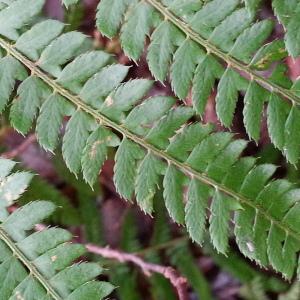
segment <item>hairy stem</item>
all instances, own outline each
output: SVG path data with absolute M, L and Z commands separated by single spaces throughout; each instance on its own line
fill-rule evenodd
M 144 0 L 147 2 L 161 13 L 165 18 L 171 22 L 184 33 L 187 37 L 191 39 L 206 49 L 207 53 L 211 53 L 213 54 L 227 63 L 227 65 L 239 71 L 243 74 L 247 74 L 249 79 L 255 81 L 263 87 L 271 92 L 276 93 L 281 96 L 293 103 L 300 104 L 300 98 L 291 91 L 283 88 L 276 84 L 269 81 L 263 77 L 259 75 L 252 69 L 238 60 L 227 54 L 223 52 L 214 45 L 209 42 L 209 40 L 202 38 L 199 34 L 189 27 L 189 25 L 182 20 L 176 16 L 170 11 L 158 0 Z
M 175 166 L 189 177 L 194 178 L 234 198 L 241 203 L 258 211 L 269 221 L 300 242 L 300 234 L 296 232 L 286 224 L 283 223 L 274 218 L 258 204 L 252 201 L 246 197 L 219 183 L 210 178 L 206 175 L 195 170 L 190 166 L 184 162 L 181 162 L 164 151 L 157 148 L 142 138 L 131 132 L 121 125 L 111 120 L 85 103 L 82 99 L 65 89 L 55 82 L 55 80 L 42 70 L 34 63 L 16 50 L 14 46 L 5 41 L 4 39 L 0 38 L 0 47 L 4 48 L 10 56 L 11 55 L 18 60 L 30 70 L 33 75 L 37 76 L 50 86 L 54 91 L 64 97 L 71 102 L 78 108 L 92 116 L 100 124 L 109 127 L 125 137 L 131 140 L 164 161 Z
M 151 263 L 146 262 L 138 256 L 134 254 L 125 253 L 123 252 L 106 247 L 106 248 L 99 247 L 91 244 L 87 244 L 86 247 L 88 251 L 94 254 L 97 254 L 109 259 L 113 259 L 118 261 L 122 263 L 128 262 L 132 263 L 140 268 L 146 276 L 151 276 L 152 273 L 156 273 L 160 274 L 169 280 L 177 292 L 178 296 L 180 300 L 189 300 L 187 289 L 187 279 L 179 274 L 174 268 L 167 266 L 163 266 Z
M 15 243 L 7 234 L 4 229 L 0 226 L 0 239 L 10 248 L 13 253 L 25 266 L 29 271 L 31 275 L 33 275 L 41 284 L 45 289 L 46 290 L 48 295 L 50 295 L 53 299 L 58 300 L 63 300 L 61 297 L 50 284 L 47 280 L 38 270 L 34 265 L 20 250 Z

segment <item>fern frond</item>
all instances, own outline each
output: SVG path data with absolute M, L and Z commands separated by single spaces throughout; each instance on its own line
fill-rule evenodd
M 35 201 L 28 204 L 8 215 L 6 208 L 10 206 L 26 189 L 32 176 L 29 172 L 10 173 L 15 163 L 5 159 L 0 159 L 0 177 L 1 184 L 0 191 L 1 195 L 0 200 L 0 279 L 0 296 L 2 300 L 15 299 L 53 299 L 57 300 L 68 299 L 103 299 L 113 291 L 112 285 L 106 282 L 94 281 L 94 278 L 102 273 L 102 268 L 94 263 L 84 263 L 70 264 L 85 252 L 84 246 L 70 243 L 71 235 L 68 231 L 58 228 L 49 228 L 33 233 L 34 226 L 42 221 L 53 213 L 56 205 L 47 201 Z
M 288 279 L 292 277 L 298 264 L 298 252 L 300 245 L 300 230 L 297 218 L 299 211 L 299 190 L 286 180 L 271 180 L 276 167 L 270 164 L 255 165 L 255 159 L 250 157 L 239 158 L 247 144 L 242 140 L 233 140 L 233 135 L 229 133 L 214 133 L 211 125 L 188 124 L 194 115 L 192 108 L 181 106 L 175 106 L 176 99 L 168 97 L 150 97 L 140 104 L 140 100 L 146 95 L 151 85 L 149 81 L 142 79 L 122 83 L 128 72 L 128 67 L 116 64 L 108 65 L 109 55 L 98 51 L 86 52 L 86 48 L 90 43 L 86 37 L 78 33 L 70 32 L 58 37 L 43 49 L 39 48 L 40 58 L 34 61 L 22 54 L 22 49 L 4 39 L 0 37 L 0 45 L 8 54 L 0 62 L 9 60 L 15 67 L 15 73 L 9 69 L 0 68 L 0 77 L 11 72 L 10 80 L 1 81 L 6 90 L 12 91 L 16 74 L 22 74 L 18 95 L 12 105 L 25 101 L 31 106 L 30 97 L 21 97 L 20 90 L 24 83 L 34 77 L 39 82 L 43 82 L 42 87 L 44 97 L 39 98 L 41 108 L 37 121 L 37 130 L 38 140 L 44 148 L 54 151 L 59 137 L 59 132 L 64 116 L 70 116 L 63 142 L 63 156 L 70 170 L 75 173 L 82 171 L 85 178 L 92 186 L 106 156 L 106 147 L 118 147 L 116 159 L 114 180 L 118 191 L 124 198 L 132 198 L 133 194 L 139 195 L 138 202 L 144 211 L 151 213 L 153 209 L 153 198 L 160 180 L 163 179 L 164 199 L 169 215 L 179 224 L 188 224 L 187 228 L 193 240 L 201 244 L 202 240 L 208 197 L 212 197 L 209 231 L 213 245 L 219 252 L 226 253 L 231 217 L 234 213 L 235 233 L 237 243 L 243 254 L 265 266 L 271 265 Z M 279 116 L 285 111 L 271 102 L 272 113 Z M 6 94 L 3 100 L 4 105 L 8 102 L 10 94 Z M 130 91 L 129 95 L 137 93 L 137 97 L 129 97 L 126 91 Z M 23 34 L 20 38 L 36 28 L 39 24 Z M 28 5 L 24 0 L 13 2 Z M 43 31 L 43 38 L 47 38 L 47 31 Z M 188 190 L 186 200 L 184 191 L 187 186 Z M 217 230 L 218 224 L 222 224 L 222 230 Z M 27 74 L 25 67 L 29 70 L 31 75 Z M 93 70 L 93 75 L 85 70 Z M 194 222 L 198 215 L 201 219 Z M 32 48 L 36 48 L 32 40 Z M 234 71 L 229 70 L 227 76 Z M 278 99 L 280 104 L 286 103 Z M 19 132 L 25 128 L 19 127 Z M 70 74 L 67 70 L 73 70 Z
M 222 124 L 227 127 L 231 127 L 239 93 L 244 94 L 244 123 L 249 137 L 256 141 L 259 141 L 261 119 L 266 105 L 269 134 L 274 145 L 283 152 L 289 162 L 294 164 L 298 161 L 300 153 L 299 148 L 292 145 L 293 141 L 300 143 L 299 124 L 299 110 L 298 105 L 300 101 L 297 84 L 293 84 L 287 79 L 285 67 L 281 64 L 267 80 L 256 71 L 267 69 L 273 61 L 279 61 L 287 56 L 283 41 L 277 41 L 264 45 L 272 30 L 273 24 L 271 20 L 255 21 L 255 12 L 259 6 L 259 0 L 245 0 L 245 7 L 240 7 L 240 1 L 234 0 L 215 0 L 204 3 L 200 1 L 163 1 L 156 0 L 138 1 L 116 0 L 102 0 L 98 6 L 97 23 L 98 27 L 103 34 L 111 38 L 120 31 L 121 45 L 128 56 L 137 62 L 143 51 L 146 37 L 151 34 L 147 57 L 149 67 L 154 77 L 163 82 L 169 73 L 173 90 L 180 99 L 185 99 L 192 87 L 192 100 L 195 111 L 201 115 L 204 113 L 208 98 L 218 80 L 218 86 L 216 100 L 216 109 L 218 117 Z M 297 35 L 300 30 L 290 30 L 291 35 Z M 297 44 L 295 36 L 289 39 Z M 299 21 L 299 17 L 295 16 L 295 20 Z M 283 7 L 289 6 L 282 3 Z

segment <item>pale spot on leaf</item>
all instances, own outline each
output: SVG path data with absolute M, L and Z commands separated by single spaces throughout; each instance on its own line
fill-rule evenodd
M 252 242 L 247 242 L 246 244 L 248 248 L 248 249 L 252 254 L 254 252 L 255 248 Z
M 57 260 L 57 256 L 55 255 L 51 257 L 51 261 L 54 262 Z

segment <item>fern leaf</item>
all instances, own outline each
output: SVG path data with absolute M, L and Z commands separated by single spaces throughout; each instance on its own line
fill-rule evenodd
M 0 13 L 0 21 L 2 25 L 0 30 L 0 34 L 12 40 L 17 40 L 19 36 L 17 30 L 22 28 L 25 25 L 29 23 L 36 14 L 40 12 L 44 4 L 44 0 L 30 0 L 28 1 L 25 0 L 21 1 L 14 1 L 11 3 L 9 3 L 9 6 L 3 9 Z
M 172 87 L 176 95 L 182 100 L 187 97 L 191 88 L 194 110 L 200 115 L 204 113 L 206 104 L 216 82 L 219 82 L 216 103 L 217 115 L 222 124 L 227 127 L 231 127 L 239 93 L 246 94 L 244 114 L 245 127 L 250 138 L 258 141 L 260 134 L 259 128 L 262 116 L 263 106 L 287 105 L 289 112 L 294 114 L 293 103 L 300 103 L 298 95 L 294 92 L 282 66 L 281 62 L 287 55 L 287 51 L 297 53 L 299 25 L 297 2 L 293 1 L 285 6 L 282 1 L 273 0 L 273 6 L 282 23 L 287 27 L 286 41 L 286 49 L 282 40 L 276 40 L 268 44 L 263 45 L 270 35 L 274 25 L 271 19 L 256 22 L 255 17 L 261 3 L 259 0 L 244 0 L 244 8 L 239 5 L 241 1 L 233 0 L 224 1 L 218 0 L 213 0 L 203 4 L 199 1 L 162 1 L 156 0 L 138 1 L 130 3 L 123 0 L 114 0 L 113 6 L 109 0 L 102 0 L 99 4 L 98 9 L 97 22 L 99 30 L 111 38 L 120 32 L 123 48 L 126 54 L 136 62 L 141 56 L 146 37 L 153 28 L 147 55 L 149 67 L 154 77 L 163 82 L 169 73 Z M 295 122 L 289 124 L 292 128 L 285 126 L 286 120 L 276 121 L 272 117 L 267 122 L 272 143 L 281 150 L 289 162 L 295 164 L 299 158 L 299 153 L 290 154 L 291 150 L 285 151 L 289 146 L 290 141 L 288 136 L 290 131 L 297 132 L 297 126 Z M 261 76 L 256 70 L 269 69 L 274 61 L 279 63 L 268 79 Z M 112 32 L 108 32 L 108 20 L 114 20 Z M 278 143 L 278 136 L 283 134 L 287 137 Z M 258 102 L 258 106 L 251 105 L 251 100 Z M 106 17 L 109 10 L 111 17 Z M 254 95 L 261 100 L 254 100 Z M 279 105 L 277 99 L 284 103 Z M 289 99 L 289 104 L 284 102 Z
M 0 71 L 1 69 L 0 84 L 1 91 L 0 100 L 0 111 L 2 112 L 5 107 L 14 88 L 17 79 L 18 80 L 24 80 L 26 77 L 26 71 L 24 68 L 18 61 L 11 57 L 4 57 L 0 62 Z
M 199 244 L 202 244 L 204 235 L 205 228 L 206 214 L 206 209 L 208 205 L 208 201 L 210 192 L 210 189 L 205 185 L 194 179 L 189 183 L 188 195 L 188 199 L 187 203 L 185 207 L 185 221 L 187 229 L 193 241 L 195 241 Z
M 19 87 L 17 91 L 17 98 L 13 101 L 10 113 L 10 118 L 11 122 L 16 129 L 23 134 L 25 134 L 29 131 L 36 116 L 39 108 L 43 102 L 47 99 L 50 94 L 50 91 L 47 85 L 36 76 L 32 76 L 23 81 Z
M 84 263 L 69 265 L 86 251 L 82 245 L 70 244 L 71 234 L 65 230 L 58 228 L 50 228 L 30 234 L 35 225 L 43 220 L 54 212 L 55 204 L 45 201 L 34 201 L 17 210 L 9 216 L 7 212 L 0 222 L 0 278 L 2 278 L 0 285 L 0 293 L 1 299 L 58 299 L 103 299 L 112 292 L 113 286 L 107 282 L 95 281 L 93 279 L 102 273 L 102 268 L 94 263 Z M 32 175 L 26 172 L 9 174 L 15 164 L 9 160 L 1 159 L 1 198 L 0 202 L 1 212 L 11 205 L 20 195 L 28 185 Z M 11 195 L 8 203 L 7 195 Z
M 68 123 L 64 137 L 63 142 L 63 147 L 62 149 L 63 157 L 69 170 L 75 174 L 77 174 L 81 168 L 81 159 L 89 134 L 90 119 L 88 115 L 81 111 L 76 111 L 73 115 Z
M 157 183 L 159 180 L 159 176 L 163 174 L 165 165 L 161 161 L 151 154 L 147 154 L 143 160 L 140 164 L 137 173 L 136 188 L 136 199 L 138 204 L 145 213 L 151 214 L 153 210 L 153 199 L 156 193 L 157 189 Z
M 107 158 L 108 147 L 117 147 L 119 144 L 119 138 L 111 132 L 104 128 L 100 127 L 94 131 L 87 139 L 85 148 L 84 148 L 81 160 L 83 176 L 86 181 L 91 185 L 97 180 L 98 174 L 103 164 Z
M 300 239 L 300 232 L 296 216 L 299 211 L 298 198 L 299 190 L 286 181 L 272 180 L 276 167 L 270 164 L 256 165 L 253 157 L 240 157 L 247 143 L 242 140 L 233 140 L 233 134 L 226 132 L 213 132 L 212 126 L 192 122 L 194 115 L 192 108 L 176 105 L 176 98 L 162 96 L 146 97 L 153 82 L 143 79 L 123 82 L 128 72 L 128 67 L 116 64 L 109 64 L 108 56 L 99 52 L 85 52 L 86 47 L 91 44 L 87 37 L 73 32 L 68 35 L 62 34 L 40 51 L 40 59 L 33 61 L 18 50 L 4 38 L 0 38 L 0 46 L 10 55 L 0 59 L 18 66 L 16 72 L 22 69 L 21 81 L 34 76 L 42 80 L 51 92 L 47 99 L 41 99 L 40 109 L 37 124 L 38 140 L 44 148 L 53 151 L 57 146 L 61 128 L 65 120 L 67 130 L 63 139 L 63 153 L 68 166 L 75 173 L 83 171 L 85 179 L 92 185 L 96 179 L 106 155 L 107 147 L 117 147 L 114 181 L 118 192 L 130 201 L 135 194 L 144 211 L 152 212 L 152 199 L 162 176 L 164 201 L 171 217 L 179 224 L 187 225 L 192 238 L 198 242 L 202 241 L 206 200 L 207 194 L 199 186 L 204 185 L 213 199 L 211 207 L 210 231 L 214 246 L 221 252 L 226 252 L 230 232 L 228 224 L 233 218 L 234 224 L 234 233 L 240 250 L 248 257 L 265 266 L 270 266 L 290 279 L 296 271 Z M 293 152 L 293 139 L 297 140 L 297 132 L 294 120 L 296 113 L 280 97 L 275 91 L 271 93 L 265 92 L 269 96 L 268 115 L 269 127 L 273 141 L 294 160 L 297 154 Z M 231 82 L 230 91 L 220 84 L 222 93 L 230 95 L 230 109 L 226 109 L 221 100 L 219 112 L 228 125 L 231 121 L 237 90 L 241 87 L 246 90 L 249 82 L 228 66 L 222 81 Z M 95 57 L 93 74 L 78 71 L 79 77 L 59 82 L 58 78 L 69 78 L 71 69 L 75 70 L 90 58 Z M 214 7 L 218 2 L 228 13 L 234 10 L 239 1 L 218 1 L 214 0 L 203 6 L 206 12 L 215 15 Z M 247 100 L 250 104 L 257 92 L 254 83 L 247 95 Z M 68 48 L 69 42 L 71 46 L 59 59 L 53 50 L 60 46 L 60 50 Z M 202 28 L 208 34 L 216 29 L 208 24 Z M 286 188 L 280 193 L 276 193 L 276 187 L 282 184 Z M 223 236 L 216 231 L 218 224 L 222 224 Z M 94 155 L 94 150 L 97 156 L 93 162 L 87 160 L 90 155 Z M 219 69 L 213 70 L 212 81 L 219 73 Z M 190 185 L 186 205 L 185 190 Z M 198 224 L 194 223 L 197 212 L 200 217 Z M 203 198 L 201 203 L 197 203 L 198 193 Z M 249 124 L 254 135 L 258 129 Z M 13 86 L 9 81 L 9 91 L 13 92 Z M 292 90 L 297 93 L 298 87 L 296 83 Z M 259 116 L 260 108 L 253 112 Z M 275 197 L 268 197 L 269 193 L 275 193 Z M 214 56 L 209 56 L 209 60 L 216 60 Z M 15 78 L 16 74 L 12 72 L 10 77 Z M 217 15 L 215 21 L 224 16 Z M 288 140 L 284 134 L 289 131 Z M 25 72 L 25 68 L 29 70 L 31 75 Z M 0 79 L 4 71 L 0 69 Z M 121 139 L 120 146 L 118 139 L 115 134 Z M 129 88 L 130 96 L 126 95 Z
M 34 61 L 38 60 L 42 50 L 47 46 L 48 46 L 50 42 L 60 35 L 64 28 L 64 25 L 60 22 L 53 20 L 46 20 L 46 21 L 39 23 L 34 26 L 28 31 L 18 38 L 16 44 L 16 48 L 23 53 L 28 57 Z

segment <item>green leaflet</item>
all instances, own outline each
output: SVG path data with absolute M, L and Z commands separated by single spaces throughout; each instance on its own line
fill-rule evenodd
M 257 51 L 250 64 L 251 65 L 256 68 L 264 70 L 269 68 L 273 62 L 281 60 L 286 57 L 287 57 L 287 51 L 285 50 L 284 43 L 282 40 L 275 40 L 271 42 L 266 44 Z
M 269 80 L 278 85 L 284 88 L 289 89 L 292 87 L 292 81 L 286 75 L 288 71 L 288 69 L 286 65 L 282 63 L 279 63 L 274 69 L 272 72 L 271 77 L 270 75 Z
M 248 13 L 246 9 L 240 9 L 235 11 L 229 16 L 218 26 L 214 30 L 211 34 L 209 38 L 213 44 L 224 51 L 229 52 L 236 43 L 239 43 L 239 40 L 235 41 L 236 38 L 241 38 L 240 34 L 242 34 L 245 29 L 251 24 L 252 18 Z
M 52 151 L 56 148 L 58 140 L 59 132 L 60 128 L 62 124 L 63 118 L 68 113 L 69 103 L 62 97 L 56 94 L 53 94 L 45 101 L 41 108 L 41 112 L 37 120 L 37 136 L 40 144 L 47 150 Z
M 43 299 L 103 299 L 112 292 L 113 287 L 110 283 L 93 280 L 102 273 L 102 269 L 98 264 L 90 263 L 71 264 L 85 252 L 84 246 L 69 243 L 72 236 L 68 231 L 58 228 L 48 228 L 41 231 L 33 232 L 34 226 L 42 221 L 53 213 L 55 207 L 52 203 L 45 201 L 34 201 L 20 208 L 10 215 L 6 214 L 5 218 L 1 218 L 0 223 L 0 295 L 3 300 L 25 298 L 34 300 Z M 19 197 L 16 193 L 27 186 L 32 175 L 26 172 L 9 174 L 14 163 L 8 160 L 1 159 L 0 163 L 1 177 L 1 192 L 4 196 L 7 192 L 15 193 L 15 200 Z M 7 208 L 12 203 L 5 203 L 5 199 L 1 195 L 0 206 Z M 6 188 L 2 189 L 3 183 Z
M 180 31 L 173 25 L 168 22 L 162 22 L 157 28 L 152 35 L 152 42 L 148 49 L 147 60 L 151 71 L 155 78 L 163 82 L 166 78 L 171 61 L 176 48 L 176 43 L 178 43 L 183 37 Z
M 15 1 L 11 3 L 8 7 L 0 11 L 0 21 L 1 25 L 0 34 L 12 40 L 17 40 L 19 36 L 17 30 L 22 28 L 22 27 L 30 22 L 35 15 L 40 12 L 45 2 L 44 0 L 21 0 Z
M 240 190 L 243 195 L 248 196 L 256 197 L 263 188 L 265 184 L 268 180 L 274 173 L 276 170 L 276 166 L 269 164 L 261 164 L 263 165 L 259 165 L 251 170 L 251 172 L 249 172 L 245 178 Z
M 27 77 L 27 73 L 23 66 L 16 60 L 12 57 L 8 56 L 3 58 L 0 61 L 0 112 L 2 112 L 5 107 L 14 88 L 17 79 L 18 80 L 23 80 Z
M 107 66 L 87 81 L 81 90 L 79 96 L 87 103 L 92 105 L 97 108 L 101 105 L 105 97 L 115 88 L 123 81 L 127 74 L 129 69 L 127 66 L 117 64 L 115 65 Z
M 231 139 L 231 134 L 227 133 L 217 133 L 213 135 L 210 135 L 194 148 L 187 160 L 187 163 L 192 166 L 196 169 L 204 172 L 211 163 L 215 160 L 218 155 L 229 143 Z
M 269 102 L 267 113 L 267 117 L 269 132 L 269 134 L 273 143 L 278 149 L 283 150 L 283 149 L 285 142 L 285 132 L 284 134 L 285 124 L 288 116 L 289 106 L 287 103 L 282 101 L 279 97 L 274 94 L 273 93 L 270 97 Z
M 82 154 L 82 159 L 80 153 L 79 155 L 79 159 L 81 158 L 82 170 L 84 179 L 92 186 L 96 181 L 98 177 L 99 170 L 100 170 L 107 157 L 108 147 L 115 147 L 119 145 L 119 138 L 107 129 L 100 127 L 98 127 L 88 138 Z
M 216 101 L 216 110 L 218 117 L 224 126 L 229 127 L 232 123 L 233 118 L 237 100 L 238 98 L 238 88 L 236 84 L 239 75 L 233 70 L 228 68 L 225 72 L 221 79 L 218 87 L 218 91 Z
M 68 88 L 76 93 L 79 93 L 82 87 L 82 84 L 86 82 L 90 77 L 101 70 L 109 61 L 110 57 L 107 53 L 100 51 L 91 51 L 93 52 L 86 53 L 79 56 L 72 62 L 65 67 L 61 73 L 57 80 L 60 83 L 65 87 Z
M 203 241 L 204 235 L 206 216 L 206 210 L 210 193 L 209 188 L 201 183 L 194 179 L 189 183 L 188 196 L 187 195 L 188 200 L 185 209 L 185 220 L 188 231 L 192 239 L 201 245 Z
M 180 99 L 186 98 L 192 81 L 193 76 L 199 57 L 203 56 L 203 52 L 196 43 L 190 40 L 185 40 L 175 53 L 174 58 L 174 62 L 171 68 L 171 82 L 173 90 L 177 94 Z
M 117 151 L 115 159 L 116 161 L 114 169 L 114 181 L 116 188 L 118 192 L 122 197 L 126 199 L 131 200 L 134 192 L 134 187 L 136 176 L 137 162 L 144 157 L 144 152 L 139 146 L 127 139 L 124 139 L 120 145 Z
M 16 164 L 14 161 L 1 158 L 0 159 L 0 180 L 4 180 L 10 173 Z
M 30 129 L 33 121 L 36 116 L 38 110 L 41 105 L 45 99 L 47 99 L 50 93 L 49 87 L 43 83 L 39 78 L 35 76 L 31 76 L 21 83 L 17 91 L 17 98 L 13 102 L 10 113 L 10 120 L 13 126 L 19 131 L 25 135 Z
M 297 7 L 297 0 L 292 0 L 286 3 L 285 3 L 281 0 L 273 0 L 272 3 L 273 9 L 279 20 L 284 26 L 288 26 L 287 25 L 292 17 L 293 11 L 294 13 Z
M 286 28 L 285 41 L 286 47 L 290 55 L 294 57 L 298 56 L 300 54 L 300 50 L 298 45 L 299 43 L 299 25 L 300 27 L 299 20 L 299 11 L 300 7 L 298 1 L 294 0 L 289 1 L 286 3 L 280 0 L 272 0 L 272 4 L 275 14 L 279 20 L 279 22 Z
M 224 177 L 227 173 L 228 171 L 237 161 L 246 147 L 247 146 L 247 142 L 243 140 L 235 140 L 231 142 L 225 147 L 225 148 L 221 150 L 215 160 L 211 162 L 206 169 L 206 173 L 207 173 L 209 177 L 219 182 L 221 182 Z
M 165 149 L 169 143 L 169 139 L 174 135 L 175 131 L 181 128 L 181 126 L 185 124 L 193 115 L 193 113 L 191 109 L 187 107 L 179 107 L 169 111 L 166 116 L 165 116 L 158 122 L 156 126 L 152 128 L 146 136 L 147 141 L 161 149 Z
M 153 122 L 157 121 L 164 116 L 166 112 L 170 110 L 170 109 L 175 103 L 175 99 L 170 97 L 164 97 L 159 96 L 150 98 L 145 101 L 141 105 L 137 106 L 130 112 L 125 121 L 125 126 L 135 133 L 143 135 L 150 131 L 149 128 Z
M 300 116 L 299 111 L 297 107 L 293 106 L 286 121 L 285 128 L 285 147 L 284 151 L 285 151 L 287 159 L 290 163 L 295 164 L 298 160 L 299 154 L 300 148 L 299 150 L 300 136 L 300 124 L 299 120 Z
M 121 122 L 123 122 L 126 117 L 124 113 L 130 111 L 135 104 L 139 102 L 141 98 L 145 96 L 152 86 L 153 83 L 149 80 L 143 79 L 134 79 L 136 80 L 131 80 L 123 84 L 119 85 L 119 87 L 114 90 L 106 99 L 100 108 L 101 112 L 112 119 Z
M 20 36 L 16 43 L 16 48 L 23 53 L 29 58 L 33 60 L 33 61 L 37 61 L 40 55 L 42 50 L 54 39 L 59 35 L 60 35 L 64 28 L 64 24 L 60 22 L 53 20 L 47 20 L 33 26 L 31 29 Z
M 215 80 L 221 76 L 223 72 L 223 69 L 219 63 L 211 56 L 207 55 L 198 66 L 195 72 L 195 76 L 194 78 L 192 94 L 193 104 L 194 109 L 201 115 L 204 113 L 206 105 L 215 83 Z
M 61 65 L 63 65 L 69 61 L 73 58 L 85 51 L 90 47 L 90 42 L 84 34 L 77 32 L 68 32 L 60 36 L 49 44 L 43 51 L 38 61 L 39 66 L 44 70 L 55 76 L 59 76 L 61 72 Z
M 168 211 L 173 220 L 179 224 L 184 224 L 184 208 L 182 196 L 183 190 L 183 185 L 184 177 L 182 173 L 177 170 L 173 165 L 169 165 L 166 171 L 163 182 L 164 190 L 164 194 L 165 204 Z
M 194 149 L 194 147 L 198 144 L 212 132 L 213 128 L 213 124 L 209 124 L 202 126 L 198 126 L 200 125 L 196 123 L 189 126 L 184 127 L 179 133 L 175 135 L 173 139 L 170 142 L 169 146 L 167 147 L 167 151 L 171 156 L 176 158 L 181 161 L 185 161 L 189 156 L 190 152 Z
M 13 174 L 8 176 L 8 175 L 13 167 L 13 164 L 8 168 L 6 173 L 3 173 L 3 177 L 1 180 L 1 184 L 2 184 L 0 192 L 1 201 L 0 206 L 0 221 L 3 221 L 8 215 L 5 209 L 10 206 L 24 193 L 30 182 L 33 176 L 33 175 L 25 172 L 21 172 Z M 5 165 L 8 162 L 4 159 L 1 159 L 0 162 Z M 5 170 L 0 170 L 3 171 Z
M 127 17 L 127 21 L 122 29 L 122 32 L 120 37 L 122 46 L 126 55 L 133 59 L 133 60 L 137 61 L 141 54 L 144 48 L 144 41 L 147 35 L 149 34 L 151 25 L 153 24 L 154 11 L 150 5 L 145 2 L 141 2 L 134 8 L 130 11 Z
M 264 42 L 268 37 L 271 33 L 273 28 L 273 22 L 270 20 L 264 20 L 257 23 L 252 26 L 252 27 L 245 29 L 243 33 L 236 39 L 234 46 L 230 49 L 230 54 L 239 59 L 246 62 L 250 62 L 257 49 L 257 45 L 263 45 Z
M 154 156 L 151 154 L 147 154 L 143 160 L 140 164 L 137 173 L 136 186 L 135 191 L 136 189 L 136 199 L 138 204 L 145 213 L 151 214 L 153 210 L 153 199 L 156 192 L 158 188 L 158 184 L 160 175 L 162 175 L 165 168 L 164 164 Z
M 97 26 L 107 37 L 111 38 L 115 36 L 123 19 L 123 16 L 125 13 L 127 6 L 130 2 L 131 1 L 125 0 L 104 0 L 99 3 L 98 7 L 97 16 Z
M 266 99 L 267 96 L 264 90 L 255 82 L 251 82 L 248 88 L 244 99 L 245 103 L 243 115 L 244 115 L 244 122 L 247 133 L 249 137 L 258 142 L 260 135 L 261 122 L 260 122 L 263 111 L 264 102 L 268 99 Z
M 233 198 L 227 197 L 221 193 L 217 190 L 213 198 L 211 206 L 211 216 L 209 222 L 210 223 L 209 230 L 212 242 L 217 251 L 224 254 L 227 252 L 229 232 L 229 228 L 228 224 L 230 219 L 230 211 L 238 208 L 242 208 Z
M 286 47 L 289 53 L 294 57 L 296 57 L 300 55 L 300 49 L 299 45 L 300 39 L 299 31 L 300 27 L 300 5 L 298 4 L 296 12 L 293 13 L 293 15 L 286 28 L 287 32 L 286 33 L 285 39 Z
M 175 1 L 170 1 L 170 10 L 174 12 L 177 15 L 183 18 L 184 19 L 186 19 L 191 16 L 196 12 L 202 7 L 202 3 L 200 1 L 194 0 L 185 0 L 187 1 L 173 0 Z M 168 5 L 168 2 L 166 1 L 162 1 L 167 3 L 165 4 Z
M 214 27 L 218 25 L 228 15 L 235 9 L 239 2 L 240 1 L 234 0 L 225 1 L 219 0 L 213 0 L 202 7 L 202 9 L 195 14 L 190 23 L 193 29 L 205 37 L 208 37 L 212 32 Z
M 89 132 L 91 124 L 91 120 L 88 115 L 83 112 L 79 110 L 73 115 L 67 125 L 65 134 L 63 140 L 62 154 L 67 166 L 73 174 L 78 174 L 81 168 L 81 159 L 86 143 L 87 145 L 87 140 L 89 136 Z

